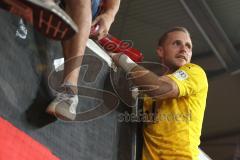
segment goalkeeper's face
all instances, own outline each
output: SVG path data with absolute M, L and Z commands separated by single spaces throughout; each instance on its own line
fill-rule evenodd
M 190 61 L 192 56 L 192 42 L 190 37 L 189 34 L 186 33 L 181 31 L 175 31 L 168 33 L 167 38 L 163 45 L 158 47 L 157 52 L 158 55 L 164 64 L 169 67 L 169 69 L 173 71 L 186 64 L 191 62 Z

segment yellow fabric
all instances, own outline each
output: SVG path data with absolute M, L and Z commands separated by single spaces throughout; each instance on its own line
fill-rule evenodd
M 143 160 L 198 160 L 198 147 L 200 143 L 200 139 L 202 124 L 206 102 L 207 93 L 208 89 L 208 84 L 207 80 L 206 75 L 202 68 L 194 64 L 189 63 L 185 65 L 180 68 L 172 74 L 166 76 L 170 77 L 176 83 L 179 89 L 179 94 L 178 98 L 161 101 L 156 102 L 155 118 L 155 122 L 144 122 L 144 139 L 143 156 Z M 147 96 L 144 100 L 144 108 L 152 108 L 152 99 Z M 151 114 L 152 109 L 144 111 Z M 150 115 L 148 118 L 152 116 Z

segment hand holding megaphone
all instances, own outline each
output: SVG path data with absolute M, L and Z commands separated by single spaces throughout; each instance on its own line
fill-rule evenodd
M 134 61 L 136 62 L 140 62 L 143 60 L 143 56 L 141 52 L 133 47 L 133 42 L 130 40 L 120 40 L 113 36 L 109 34 L 108 34 L 104 37 L 100 39 L 96 39 L 96 38 L 98 35 L 99 25 L 96 25 L 91 28 L 90 37 L 91 38 L 97 40 L 98 43 L 107 51 L 113 53 L 121 53 L 126 55 Z

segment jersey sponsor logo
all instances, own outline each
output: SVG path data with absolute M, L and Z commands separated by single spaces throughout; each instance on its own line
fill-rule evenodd
M 175 78 L 176 77 L 178 80 L 184 80 L 188 78 L 188 74 L 184 71 L 182 70 L 178 70 L 173 74 Z

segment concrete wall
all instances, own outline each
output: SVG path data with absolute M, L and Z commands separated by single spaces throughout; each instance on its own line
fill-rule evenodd
M 53 68 L 53 63 L 54 59 L 62 57 L 61 46 L 59 42 L 48 40 L 34 30 L 30 25 L 26 25 L 27 33 L 26 39 L 16 36 L 16 31 L 22 32 L 19 25 L 19 18 L 0 10 L 0 52 L 1 56 L 0 61 L 0 116 L 11 122 L 14 125 L 44 145 L 58 157 L 64 160 L 105 160 L 130 159 L 131 149 L 131 128 L 129 124 L 118 123 L 118 114 L 130 109 L 122 104 L 116 108 L 112 108 L 102 116 L 95 116 L 95 119 L 83 122 L 70 123 L 59 120 L 46 114 L 45 110 L 48 104 L 53 99 L 53 94 L 49 88 L 48 78 Z M 98 58 L 88 58 L 84 58 L 84 64 L 88 64 L 89 71 L 99 70 L 97 77 L 90 77 L 94 74 L 88 73 L 85 78 L 81 77 L 79 83 L 82 87 L 86 86 L 94 90 L 98 89 L 99 92 L 95 92 L 89 97 L 80 96 L 79 101 L 78 111 L 88 111 L 100 104 L 99 99 L 93 98 L 104 96 L 103 92 L 107 92 L 115 95 L 109 77 L 109 69 L 107 65 Z M 81 75 L 88 70 L 86 66 L 81 69 Z M 90 56 L 95 56 L 89 49 L 87 52 Z M 97 60 L 101 68 L 95 68 Z M 61 77 L 62 71 L 56 74 Z

